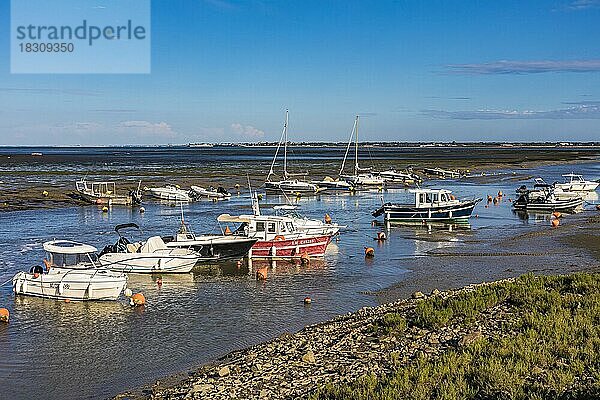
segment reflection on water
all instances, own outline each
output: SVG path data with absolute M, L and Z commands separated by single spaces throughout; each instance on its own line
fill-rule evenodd
M 324 260 L 311 260 L 309 265 L 286 261 L 262 261 L 198 265 L 192 274 L 170 275 L 130 275 L 128 287 L 145 295 L 148 304 L 143 308 L 131 308 L 124 297 L 117 302 L 77 303 L 13 296 L 9 284 L 0 288 L 0 306 L 11 309 L 10 325 L 0 325 L 0 387 L 15 398 L 43 397 L 53 399 L 104 398 L 123 390 L 208 361 L 229 352 L 364 306 L 376 304 L 374 298 L 364 294 L 410 278 L 409 261 L 435 250 L 466 246 L 482 238 L 513 234 L 539 222 L 533 219 L 523 220 L 512 213 L 508 195 L 496 205 L 480 203 L 474 211 L 470 229 L 454 227 L 391 226 L 385 241 L 375 240 L 382 224 L 374 224 L 370 213 L 384 201 L 399 201 L 407 192 L 401 189 L 376 192 L 343 193 L 293 199 L 307 216 L 321 219 L 328 212 L 336 222 L 347 226 L 329 248 Z M 172 234 L 179 226 L 181 209 L 148 201 L 145 214 L 126 207 L 114 207 L 106 214 L 95 206 L 52 210 L 38 210 L 0 214 L 0 283 L 10 279 L 15 273 L 41 261 L 43 242 L 55 238 L 77 239 L 100 248 L 114 241 L 114 225 L 133 222 L 139 225 L 146 236 Z M 228 202 L 202 202 L 183 205 L 186 218 L 196 232 L 221 232 L 215 217 L 222 213 L 247 213 L 251 206 L 248 198 L 235 196 Z M 499 192 L 514 193 L 515 182 L 509 180 L 488 184 L 467 181 L 442 181 L 442 185 L 461 197 L 481 197 Z M 261 204 L 266 214 L 270 205 L 286 203 L 284 196 L 267 196 Z M 375 258 L 365 259 L 363 247 L 375 247 Z M 266 269 L 266 280 L 256 280 L 256 271 Z M 302 301 L 307 295 L 313 299 L 312 307 L 304 307 Z M 541 172 L 560 175 L 563 170 L 547 168 Z

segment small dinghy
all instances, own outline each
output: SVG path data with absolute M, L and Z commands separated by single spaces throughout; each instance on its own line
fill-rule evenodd
M 383 205 L 372 213 L 375 218 L 384 214 L 384 220 L 391 222 L 402 223 L 415 223 L 419 224 L 428 223 L 458 224 L 462 223 L 467 224 L 475 205 L 483 199 L 460 200 L 455 198 L 451 191 L 443 189 L 416 189 L 408 191 L 414 194 L 414 202 L 411 204 L 387 203 Z
M 87 300 L 116 300 L 127 284 L 127 276 L 122 273 L 113 272 L 101 267 L 96 256 L 97 249 L 93 246 L 65 240 L 57 240 L 44 243 L 43 247 L 47 253 L 47 257 L 44 261 L 46 272 L 42 266 L 33 266 L 29 272 L 20 272 L 16 274 L 12 281 L 15 294 L 55 299 L 80 301 Z
M 140 190 L 141 180 L 138 184 L 137 190 L 131 190 L 127 195 L 119 194 L 117 193 L 116 184 L 115 182 L 103 182 L 87 181 L 85 178 L 76 182 L 76 196 L 89 203 L 101 205 L 135 205 L 140 204 L 142 200 Z
M 119 225 L 114 229 L 119 235 L 118 241 L 113 245 L 106 246 L 100 254 L 99 259 L 102 266 L 113 271 L 132 273 L 189 273 L 193 268 L 200 257 L 195 251 L 182 248 L 169 248 L 159 235 L 151 237 L 145 241 L 137 242 L 131 242 L 120 233 L 121 230 L 128 228 L 140 229 L 135 223 Z
M 199 186 L 191 185 L 191 193 L 197 197 L 206 197 L 212 199 L 228 199 L 232 196 L 226 189 L 219 185 L 216 189 L 212 187 L 207 189 L 203 187 Z

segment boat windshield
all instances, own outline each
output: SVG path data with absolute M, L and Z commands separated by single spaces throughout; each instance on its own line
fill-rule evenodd
M 93 253 L 70 254 L 56 253 L 47 253 L 47 258 L 53 266 L 63 267 L 76 266 L 80 264 L 89 264 L 97 261 L 97 255 Z

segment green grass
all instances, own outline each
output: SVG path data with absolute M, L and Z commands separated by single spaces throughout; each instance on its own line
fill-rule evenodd
M 429 329 L 437 329 L 449 324 L 470 325 L 483 312 L 495 306 L 504 305 L 518 313 L 513 322 L 502 327 L 504 334 L 483 338 L 463 347 L 454 347 L 435 358 L 420 356 L 403 365 L 399 365 L 393 373 L 385 377 L 365 376 L 351 384 L 332 384 L 318 389 L 311 399 L 579 399 L 600 399 L 600 274 L 580 274 L 564 276 L 543 276 L 525 275 L 511 282 L 478 287 L 475 291 L 467 292 L 445 299 L 433 297 L 419 303 L 414 318 L 407 321 L 400 314 L 389 313 L 374 324 L 373 330 L 377 335 L 402 334 L 409 325 Z M 593 379 L 582 382 L 584 375 Z

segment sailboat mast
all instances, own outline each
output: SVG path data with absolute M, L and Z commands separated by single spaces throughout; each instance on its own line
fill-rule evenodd
M 359 142 L 358 135 L 359 121 L 359 117 L 357 114 L 355 121 L 355 176 L 358 176 L 359 172 L 358 153 L 358 140 Z
M 288 134 L 288 123 L 289 119 L 288 118 L 289 113 L 287 109 L 286 110 L 286 116 L 284 128 L 285 135 L 284 142 L 284 179 L 286 180 L 288 179 L 287 164 L 287 154 Z
M 344 156 L 341 166 L 338 176 L 339 176 L 340 178 L 343 173 L 345 166 L 346 161 L 348 156 L 350 147 L 351 147 L 352 141 L 356 127 L 356 120 L 355 120 L 349 139 Z
M 278 144 L 273 160 L 271 164 L 269 173 L 268 173 L 266 181 L 268 182 L 270 181 L 270 177 L 274 174 L 274 166 L 277 159 L 278 153 L 280 149 L 283 139 L 287 140 L 287 133 L 286 135 L 287 127 L 287 109 L 286 111 L 286 122 L 282 131 L 281 137 Z M 284 169 L 285 171 L 285 167 L 284 165 Z

